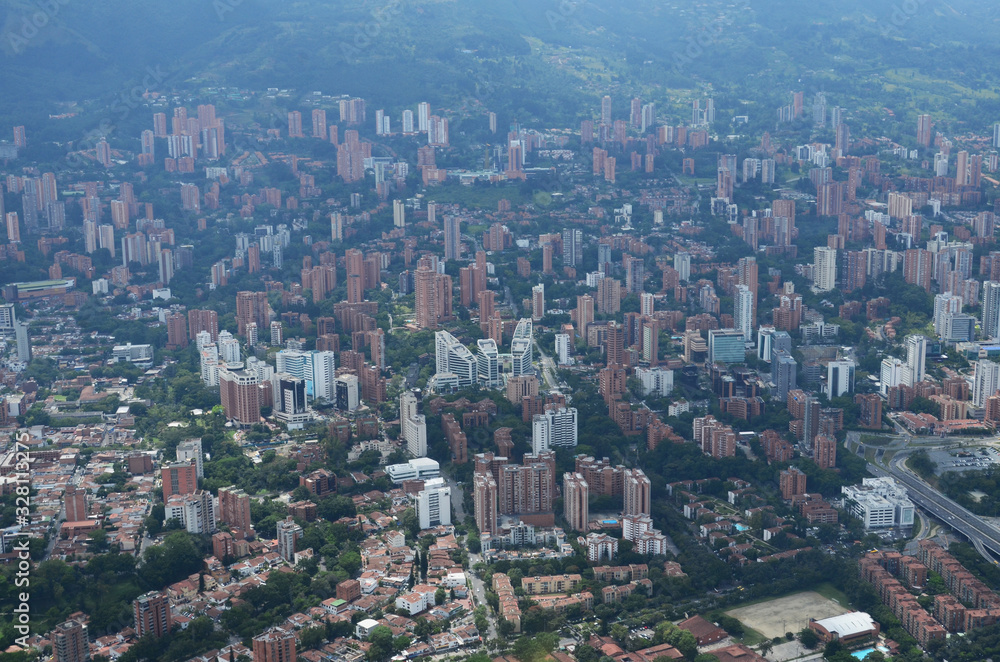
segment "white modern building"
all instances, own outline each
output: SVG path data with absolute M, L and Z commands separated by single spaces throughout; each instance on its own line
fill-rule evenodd
M 569 334 L 555 334 L 555 351 L 557 359 L 558 365 L 569 365 L 573 362 L 570 357 L 571 349 L 571 340 Z
M 845 502 L 851 513 L 863 522 L 866 529 L 893 527 L 908 528 L 914 525 L 914 504 L 908 497 L 906 489 L 897 483 L 894 479 L 886 477 L 864 478 L 861 485 L 847 486 L 841 487 Z
M 210 534 L 216 530 L 216 519 L 214 503 L 212 495 L 203 489 L 191 494 L 173 495 L 167 499 L 164 509 L 164 516 L 165 522 L 171 519 L 176 519 L 187 532 L 195 534 Z
M 522 318 L 515 329 L 511 345 L 512 365 L 512 377 L 533 374 L 532 362 L 533 358 L 533 339 L 532 320 L 528 318 Z
M 498 348 L 494 339 L 481 339 L 477 341 L 477 352 L 478 380 L 481 385 L 489 387 L 501 386 L 501 366 Z
M 972 402 L 977 407 L 984 407 L 989 397 L 995 394 L 1000 387 L 1000 364 L 986 359 L 981 359 L 975 363 L 975 373 L 973 383 Z
M 334 401 L 337 408 L 342 411 L 354 411 L 360 404 L 360 390 L 358 376 L 346 374 L 337 378 L 334 383 L 335 397 Z
M 754 293 L 745 285 L 737 285 L 734 297 L 734 324 L 736 329 L 742 332 L 745 339 L 751 342 L 753 338 L 754 318 Z
M 821 292 L 830 291 L 836 288 L 837 268 L 837 250 L 829 247 L 816 247 L 814 250 L 814 260 L 813 283 L 816 290 Z
M 406 463 L 390 465 L 386 466 L 385 470 L 390 479 L 397 484 L 407 480 L 425 480 L 440 476 L 440 466 L 438 462 L 429 458 L 422 457 L 412 459 Z
M 419 526 L 421 530 L 443 525 L 451 525 L 451 489 L 442 478 L 433 478 L 425 482 L 424 489 L 419 492 L 416 497 L 416 508 Z
M 435 332 L 436 372 L 440 374 L 450 373 L 457 376 L 458 389 L 474 385 L 478 380 L 478 364 L 476 358 L 469 349 L 450 333 L 443 330 Z
M 905 365 L 903 371 L 901 383 L 911 387 L 924 380 L 925 376 L 926 349 L 927 341 L 925 337 L 921 335 L 910 335 L 905 338 L 905 344 L 907 356 Z
M 401 437 L 405 442 L 407 450 L 414 458 L 426 457 L 427 451 L 426 421 L 424 415 L 418 413 L 418 407 L 419 399 L 416 393 L 412 391 L 406 391 L 400 397 L 400 415 Z
M 831 399 L 845 395 L 854 391 L 856 366 L 853 360 L 845 359 L 829 362 L 827 369 L 827 397 Z
M 672 392 L 674 383 L 674 375 L 672 370 L 659 367 L 651 368 L 639 367 L 635 369 L 635 376 L 639 381 L 642 386 L 644 396 L 663 397 L 668 395 Z
M 561 408 L 551 409 L 542 414 L 537 414 L 533 417 L 532 426 L 532 451 L 536 455 L 556 447 L 571 448 L 577 446 L 578 436 L 578 421 L 576 408 L 559 407 Z

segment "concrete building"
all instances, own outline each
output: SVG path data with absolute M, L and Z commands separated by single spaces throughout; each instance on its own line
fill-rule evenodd
M 564 517 L 571 529 L 583 532 L 588 531 L 589 513 L 589 487 L 582 474 L 566 472 L 563 478 Z
M 400 414 L 401 438 L 405 441 L 407 450 L 414 458 L 426 457 L 427 451 L 426 417 L 418 412 L 418 395 L 413 391 L 406 391 L 400 397 Z
M 425 481 L 424 489 L 416 495 L 416 508 L 419 525 L 421 530 L 443 525 L 451 525 L 451 489 L 442 478 L 433 478 Z
M 914 503 L 908 498 L 906 489 L 898 484 L 893 478 L 881 477 L 879 478 L 864 478 L 861 485 L 842 487 L 842 492 L 851 513 L 863 522 L 866 529 L 894 527 L 905 528 L 912 527 L 914 523 Z
M 532 450 L 536 455 L 556 447 L 570 448 L 577 446 L 578 430 L 577 408 L 560 407 L 547 410 L 542 414 L 536 414 L 532 421 Z

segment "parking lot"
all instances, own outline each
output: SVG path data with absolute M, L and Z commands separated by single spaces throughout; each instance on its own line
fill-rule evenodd
M 959 449 L 930 451 L 928 454 L 931 460 L 937 464 L 937 474 L 945 472 L 954 471 L 962 472 L 967 471 L 979 471 L 987 469 L 996 464 L 1000 464 L 1000 452 L 996 448 L 983 446 Z

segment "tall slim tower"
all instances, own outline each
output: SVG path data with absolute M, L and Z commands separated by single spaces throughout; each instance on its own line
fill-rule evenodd
M 564 476 L 563 488 L 564 508 L 564 516 L 571 529 L 586 533 L 589 520 L 589 486 L 582 474 L 566 472 Z

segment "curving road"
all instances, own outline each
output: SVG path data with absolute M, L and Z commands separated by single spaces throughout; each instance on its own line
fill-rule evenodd
M 873 475 L 893 477 L 907 488 L 910 499 L 916 504 L 969 540 L 983 557 L 992 562 L 997 564 L 996 556 L 1000 556 L 1000 531 L 949 498 L 934 489 L 903 466 L 906 455 L 894 458 L 885 468 L 869 463 L 868 468 Z

